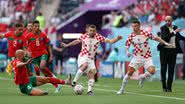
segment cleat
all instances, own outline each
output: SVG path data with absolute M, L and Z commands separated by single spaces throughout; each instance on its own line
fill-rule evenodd
M 124 93 L 124 92 L 125 91 L 120 89 L 117 93 L 117 95 L 120 95 Z
M 91 91 L 90 91 L 86 93 L 88 94 L 86 95 L 93 96 L 94 96 L 94 93 Z
M 55 91 L 55 93 L 59 93 L 61 90 L 62 86 L 60 85 L 59 84 Z
M 76 86 L 77 83 L 73 81 L 72 83 L 72 87 Z
M 140 77 L 139 80 L 140 78 L 139 82 L 139 86 L 142 87 L 143 87 L 145 78 L 141 78 L 141 75 Z

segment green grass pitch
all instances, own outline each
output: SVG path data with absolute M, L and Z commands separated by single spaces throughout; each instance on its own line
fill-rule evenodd
M 147 81 L 145 82 L 144 87 L 140 88 L 138 85 L 138 81 L 129 81 L 128 85 L 126 87 L 126 93 L 122 95 L 116 95 L 116 91 L 119 90 L 122 81 L 121 79 L 101 78 L 99 80 L 95 85 L 94 89 L 95 93 L 95 95 L 94 96 L 90 96 L 86 95 L 86 89 L 85 90 L 83 94 L 84 95 L 75 95 L 72 87 L 64 86 L 62 86 L 62 90 L 61 92 L 56 94 L 54 93 L 55 89 L 52 85 L 48 84 L 43 86 L 37 87 L 43 90 L 45 90 L 49 92 L 49 96 L 30 96 L 24 95 L 19 92 L 18 86 L 15 85 L 12 79 L 12 76 L 8 76 L 8 75 L 4 73 L 0 73 L 0 104 L 185 104 L 185 81 L 181 80 L 175 80 L 173 84 L 173 92 L 171 93 L 163 93 L 161 89 L 161 85 L 160 81 L 155 81 L 151 82 Z M 85 88 L 87 88 L 87 77 L 81 77 L 80 81 L 78 82 L 82 83 Z M 65 76 L 62 76 L 58 78 L 64 78 L 65 80 Z

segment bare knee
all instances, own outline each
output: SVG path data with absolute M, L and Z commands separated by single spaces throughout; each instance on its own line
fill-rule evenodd
M 154 73 L 155 75 L 155 67 L 153 66 L 151 66 L 148 68 L 148 72 L 153 75 Z
M 88 63 L 87 62 L 83 64 L 80 69 L 83 71 L 85 71 L 87 69 L 88 65 Z
M 95 74 L 94 70 L 96 69 L 93 69 L 89 71 L 88 74 L 88 75 L 90 79 L 94 79 L 94 74 Z
M 130 67 L 127 73 L 129 76 L 133 76 L 132 75 L 135 71 L 136 70 L 132 67 Z
M 48 95 L 48 93 L 43 91 L 39 89 L 32 89 L 30 93 L 31 96 L 39 96 Z

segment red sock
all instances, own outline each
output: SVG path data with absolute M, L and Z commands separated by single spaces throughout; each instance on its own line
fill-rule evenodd
M 49 77 L 53 77 L 52 72 L 46 67 L 44 71 L 43 71 L 46 76 Z M 53 84 L 55 87 L 56 89 L 58 86 L 58 84 Z
M 50 83 L 55 84 L 65 84 L 65 80 L 57 79 L 58 78 L 49 77 Z
M 46 68 L 41 71 L 45 74 L 43 75 L 46 75 L 48 77 L 53 77 L 52 74 L 52 73 L 46 66 Z
M 34 68 L 37 76 L 40 76 L 40 71 L 38 67 L 37 66 Z

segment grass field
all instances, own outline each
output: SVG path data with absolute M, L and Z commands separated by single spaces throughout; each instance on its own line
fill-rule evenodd
M 163 93 L 161 89 L 161 84 L 159 81 L 147 82 L 145 83 L 144 87 L 140 88 L 138 85 L 138 81 L 129 81 L 128 85 L 126 88 L 126 93 L 122 95 L 116 95 L 116 92 L 119 88 L 122 81 L 123 80 L 117 79 L 100 78 L 98 83 L 95 84 L 95 95 L 93 96 L 87 96 L 86 93 L 86 89 L 83 95 L 74 95 L 73 88 L 67 86 L 63 86 L 62 88 L 62 92 L 61 92 L 57 94 L 54 93 L 55 90 L 53 86 L 49 84 L 39 87 L 38 88 L 49 91 L 49 96 L 35 96 L 37 97 L 28 96 L 24 95 L 19 92 L 18 86 L 16 86 L 13 82 L 12 77 L 4 73 L 0 73 L 0 104 L 185 104 L 185 81 L 182 80 L 178 80 L 174 81 L 173 86 L 173 92 L 171 93 Z M 85 88 L 87 87 L 87 79 L 86 77 L 82 77 L 79 82 L 83 83 Z M 61 77 L 65 79 L 65 76 Z

